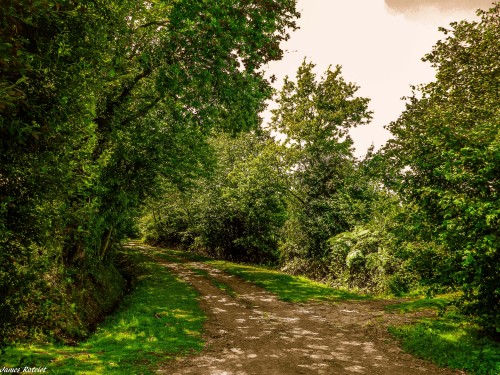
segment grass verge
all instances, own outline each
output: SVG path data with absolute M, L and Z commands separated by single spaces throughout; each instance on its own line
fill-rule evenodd
M 150 250 L 154 254 L 164 259 L 177 262 L 185 260 L 205 263 L 213 267 L 231 274 L 253 283 L 272 293 L 276 294 L 279 299 L 283 301 L 299 303 L 301 302 L 316 301 L 359 300 L 371 298 L 369 296 L 351 292 L 344 290 L 332 288 L 326 285 L 309 279 L 305 277 L 288 275 L 276 270 L 269 269 L 259 266 L 254 266 L 213 259 L 202 256 L 192 253 L 168 249 L 160 249 L 156 248 L 156 250 Z M 217 285 L 217 281 L 211 277 L 211 280 L 218 289 L 225 288 L 225 284 Z M 208 273 L 204 272 L 203 276 L 209 277 Z M 230 289 L 225 291 L 231 293 Z
M 281 272 L 260 267 L 232 263 L 232 262 L 213 260 L 205 262 L 214 267 L 253 283 L 277 295 L 280 300 L 297 303 L 298 302 L 336 300 L 354 300 L 367 299 L 367 296 L 329 287 L 327 285 L 316 282 L 304 277 L 285 274 Z
M 183 263 L 184 260 L 198 262 L 207 262 L 212 259 L 206 257 L 200 256 L 196 254 L 170 249 L 154 247 L 149 247 L 148 250 L 149 253 L 162 259 L 170 262 L 177 263 Z M 186 264 L 184 265 L 193 272 L 208 279 L 215 287 L 231 296 L 231 297 L 235 297 L 237 294 L 230 286 L 224 283 L 219 281 L 215 278 L 210 275 L 208 271 L 203 269 L 192 267 Z
M 445 311 L 448 306 L 452 303 L 453 299 L 453 295 L 442 295 L 435 298 L 423 298 L 411 300 L 403 302 L 396 304 L 386 306 L 385 310 L 389 312 L 409 313 L 428 309 L 432 309 L 436 310 L 441 313 Z
M 138 280 L 135 290 L 124 298 L 117 312 L 105 320 L 88 340 L 73 347 L 54 344 L 42 344 L 19 346 L 8 349 L 0 358 L 0 367 L 13 368 L 36 367 L 46 367 L 48 372 L 52 374 L 153 374 L 162 362 L 172 358 L 201 350 L 203 346 L 201 335 L 202 326 L 205 316 L 198 303 L 198 294 L 188 285 L 170 273 L 164 268 L 142 254 L 137 249 L 129 248 L 124 250 L 131 263 L 138 264 Z
M 227 294 L 232 297 L 236 297 L 237 293 L 228 285 L 224 283 L 217 280 L 217 279 L 210 275 L 208 271 L 202 269 L 189 267 L 189 269 L 193 271 L 195 273 L 208 279 L 212 284 L 214 286 Z
M 500 344 L 480 335 L 479 328 L 465 317 L 457 313 L 454 308 L 449 306 L 452 300 L 450 295 L 439 298 L 431 299 L 423 299 L 405 302 L 385 308 L 391 311 L 398 311 L 402 313 L 412 312 L 424 309 L 435 309 L 440 312 L 440 316 L 436 318 L 424 318 L 414 324 L 394 327 L 389 327 L 389 332 L 399 340 L 406 351 L 424 359 L 430 360 L 439 366 L 455 369 L 464 370 L 471 374 L 484 375 L 500 375 Z

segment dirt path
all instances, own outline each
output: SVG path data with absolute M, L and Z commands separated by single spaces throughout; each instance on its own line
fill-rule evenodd
M 177 375 L 185 374 L 228 375 L 360 374 L 412 375 L 417 374 L 456 374 L 460 373 L 439 368 L 425 361 L 417 359 L 403 352 L 387 332 L 386 328 L 389 323 L 406 318 L 396 314 L 383 313 L 384 301 L 295 304 L 279 301 L 275 296 L 252 284 L 201 263 L 184 260 L 179 263 L 156 259 L 196 288 L 202 296 L 202 306 L 208 316 L 204 329 L 205 349 L 198 355 L 168 363 L 159 370 L 160 374 Z M 213 279 L 230 287 L 236 293 L 228 293 L 214 286 Z

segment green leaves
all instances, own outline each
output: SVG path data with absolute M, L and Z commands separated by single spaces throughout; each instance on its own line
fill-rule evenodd
M 150 240 L 156 240 L 165 243 L 187 246 L 201 246 L 210 253 L 232 259 L 252 261 L 261 263 L 276 261 L 277 256 L 276 251 L 279 231 L 286 217 L 286 210 L 283 179 L 280 173 L 278 156 L 271 140 L 251 133 L 233 138 L 226 136 L 219 136 L 211 139 L 210 144 L 214 152 L 214 161 L 212 174 L 199 178 L 189 187 L 180 191 L 171 186 L 163 196 L 151 201 L 146 209 L 152 213 L 143 219 L 146 234 Z
M 295 0 L 199 2 L 190 0 L 137 2 L 133 0 L 109 1 L 98 0 L 49 2 L 21 0 L 2 2 L 0 6 L 0 198 L 0 244 L 12 243 L 20 255 L 25 249 L 45 249 L 44 256 L 63 268 L 77 267 L 86 278 L 85 272 L 113 259 L 112 245 L 132 231 L 134 218 L 143 199 L 154 194 L 160 181 L 165 179 L 181 188 L 188 186 L 194 177 L 205 173 L 207 150 L 205 139 L 213 130 L 235 133 L 257 128 L 260 122 L 258 114 L 272 91 L 260 67 L 281 55 L 279 42 L 287 38 L 287 30 L 295 28 Z M 41 268 L 35 277 L 43 278 L 45 270 Z M 29 322 L 28 317 L 20 323 L 25 330 Z M 8 262 L 0 270 L 8 273 Z M 14 288 L 2 293 L 17 294 Z
M 326 240 L 336 234 L 350 229 L 363 214 L 362 201 L 369 198 L 370 189 L 360 174 L 353 156 L 352 141 L 348 135 L 348 130 L 352 127 L 369 122 L 371 115 L 367 108 L 369 99 L 354 96 L 358 88 L 355 84 L 345 82 L 341 75 L 341 68 L 328 69 L 319 81 L 313 71 L 314 64 L 304 62 L 298 69 L 295 83 L 287 78 L 277 100 L 279 107 L 273 111 L 271 129 L 279 133 L 282 139 L 280 150 L 283 160 L 283 168 L 287 171 L 289 195 L 292 206 L 292 217 L 287 224 L 293 226 L 286 230 L 289 235 L 283 248 L 286 258 L 297 251 L 314 258 L 321 258 L 326 251 Z
M 393 159 L 400 168 L 408 166 L 405 172 L 400 174 L 400 189 L 404 199 L 419 205 L 422 220 L 434 225 L 434 232 L 431 237 L 443 243 L 449 251 L 464 260 L 455 264 L 454 272 L 461 275 L 458 283 L 464 290 L 470 312 L 480 317 L 485 328 L 493 334 L 498 328 L 500 296 L 494 285 L 495 276 L 500 273 L 499 230 L 495 218 L 500 207 L 500 179 L 499 147 L 500 81 L 498 58 L 500 51 L 500 29 L 498 25 L 500 14 L 500 4 L 485 12 L 481 12 L 481 22 L 462 22 L 452 24 L 445 40 L 437 43 L 433 50 L 425 59 L 437 69 L 436 82 L 420 86 L 407 105 L 407 109 L 398 120 L 388 126 L 395 137 L 385 148 L 385 155 Z

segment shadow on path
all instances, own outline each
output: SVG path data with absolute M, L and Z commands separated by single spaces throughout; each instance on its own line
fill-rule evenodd
M 171 375 L 192 374 L 215 375 L 242 375 L 347 374 L 382 374 L 392 375 L 457 374 L 461 373 L 438 367 L 403 352 L 385 328 L 399 319 L 402 324 L 406 318 L 384 312 L 385 301 L 360 301 L 332 303 L 292 303 L 280 301 L 273 295 L 254 285 L 200 262 L 192 261 L 169 254 L 168 261 L 156 256 L 156 261 L 168 268 L 197 289 L 202 296 L 201 305 L 208 317 L 204 327 L 205 348 L 199 355 L 165 363 L 158 373 Z M 140 245 L 147 252 L 163 250 Z

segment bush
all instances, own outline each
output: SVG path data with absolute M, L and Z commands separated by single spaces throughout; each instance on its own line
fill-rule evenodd
M 109 258 L 105 263 L 93 265 L 84 264 L 82 268 L 70 268 L 63 265 L 62 261 L 55 256 L 60 250 L 40 247 L 33 244 L 27 247 L 13 241 L 4 246 L 0 256 L 1 264 L 9 266 L 7 270 L 0 268 L 0 329 L 2 333 L 0 340 L 0 348 L 19 342 L 27 342 L 53 340 L 67 342 L 73 342 L 87 336 L 101 319 L 117 305 L 125 289 L 125 280 Z M 12 262 L 11 251 L 16 251 L 17 258 Z
M 166 182 L 162 198 L 150 199 L 140 224 L 147 241 L 179 246 L 205 251 L 214 256 L 231 260 L 248 261 L 258 263 L 274 263 L 278 258 L 277 246 L 279 238 L 278 234 L 286 218 L 286 206 L 281 177 L 276 166 L 278 157 L 273 151 L 273 145 L 268 138 L 253 134 L 248 134 L 235 138 L 220 136 L 211 140 L 211 145 L 217 161 L 211 174 L 194 181 L 191 186 L 182 191 Z

